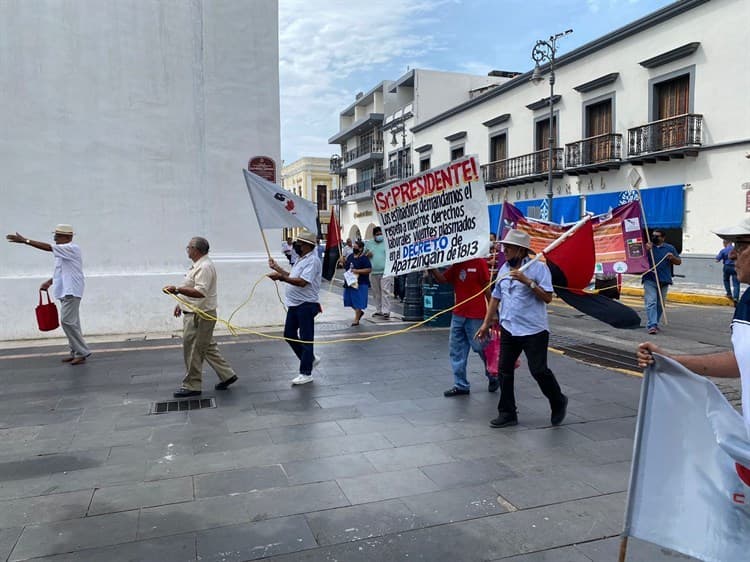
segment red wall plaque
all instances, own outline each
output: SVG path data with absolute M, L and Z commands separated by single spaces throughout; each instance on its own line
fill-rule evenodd
M 276 166 L 274 161 L 272 158 L 263 156 L 257 156 L 251 158 L 248 163 L 248 171 L 252 172 L 265 179 L 273 183 L 276 183 Z
M 746 193 L 746 212 L 750 212 L 750 191 L 749 189 Z

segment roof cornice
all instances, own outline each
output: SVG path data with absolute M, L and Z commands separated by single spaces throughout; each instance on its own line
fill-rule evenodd
M 556 69 L 581 59 L 609 46 L 653 27 L 706 3 L 711 0 L 680 0 L 613 31 L 578 48 L 556 59 Z M 533 71 L 528 71 L 515 78 L 489 91 L 429 119 L 412 128 L 412 132 L 419 132 L 448 118 L 468 110 L 517 87 L 530 80 Z M 541 72 L 549 71 L 549 64 L 541 65 Z

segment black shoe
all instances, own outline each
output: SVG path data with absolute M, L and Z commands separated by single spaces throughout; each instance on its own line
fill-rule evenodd
M 233 376 L 226 380 L 216 384 L 215 387 L 216 390 L 225 390 L 231 385 L 237 381 L 238 379 L 236 375 Z
M 489 377 L 488 390 L 488 392 L 493 393 L 497 391 L 500 385 L 500 381 L 499 376 Z
M 462 395 L 469 395 L 471 390 L 467 389 L 463 389 L 456 387 L 454 387 L 444 392 L 444 396 L 447 397 L 452 397 Z
M 554 426 L 560 425 L 563 421 L 566 415 L 568 401 L 567 397 L 563 395 L 563 400 L 557 405 L 552 407 L 550 422 Z
M 176 391 L 172 394 L 176 398 L 183 398 L 195 396 L 200 396 L 202 391 L 188 390 L 190 389 L 181 388 Z
M 518 424 L 517 413 L 503 412 L 498 415 L 498 417 L 490 421 L 489 425 L 493 428 L 501 428 L 505 427 L 514 426 Z

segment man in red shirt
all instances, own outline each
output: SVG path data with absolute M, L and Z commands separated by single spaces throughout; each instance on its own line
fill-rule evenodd
M 450 330 L 449 347 L 449 355 L 454 376 L 454 386 L 443 393 L 445 397 L 450 397 L 470 394 L 470 385 L 467 379 L 466 370 L 469 350 L 473 349 L 482 359 L 489 382 L 488 391 L 495 392 L 499 385 L 497 377 L 490 377 L 486 370 L 484 351 L 485 343 L 473 337 L 482 324 L 487 308 L 487 301 L 490 296 L 490 275 L 487 261 L 482 258 L 477 258 L 451 265 L 445 272 L 433 269 L 427 271 L 438 283 L 450 283 L 454 289 L 456 306 L 453 311 Z

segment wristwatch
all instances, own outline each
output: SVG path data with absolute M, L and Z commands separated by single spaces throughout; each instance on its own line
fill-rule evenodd
M 530 289 L 532 290 L 536 289 L 538 285 L 535 281 L 531 281 L 529 285 Z

